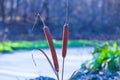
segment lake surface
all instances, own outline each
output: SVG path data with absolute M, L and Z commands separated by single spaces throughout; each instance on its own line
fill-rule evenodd
M 49 64 L 43 55 L 38 51 L 32 50 L 27 51 L 23 50 L 25 51 L 21 50 L 23 51 L 16 51 L 10 54 L 1 54 L 0 57 L 0 80 L 29 80 L 30 78 L 34 78 L 40 76 L 47 76 L 52 77 L 56 79 L 56 78 L 53 71 L 52 70 Z M 92 58 L 92 54 L 90 53 L 92 53 L 94 49 L 91 47 L 83 47 L 81 48 L 68 48 L 67 57 L 66 55 L 65 63 L 65 67 L 64 80 L 65 80 L 69 79 L 72 74 L 74 71 L 79 69 L 81 64 L 85 61 L 90 59 Z M 60 73 L 59 73 L 61 76 L 61 68 L 62 60 L 61 53 L 61 49 L 57 49 L 57 55 L 59 59 Z M 47 54 L 51 60 L 52 61 L 51 57 L 51 53 L 50 53 L 49 49 L 43 49 Z M 32 53 L 34 53 L 34 58 L 37 64 L 37 66 L 36 68 L 32 60 Z

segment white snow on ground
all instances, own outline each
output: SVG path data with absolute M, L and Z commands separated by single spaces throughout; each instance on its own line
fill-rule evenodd
M 17 51 L 15 52 L 11 53 L 13 54 L 8 54 L 0 55 L 0 80 L 23 80 L 37 77 L 41 75 L 42 76 L 47 76 L 51 77 L 56 78 L 53 71 L 52 70 L 49 64 L 45 58 L 42 54 L 38 54 L 41 52 L 37 51 Z M 67 57 L 66 55 L 65 63 L 65 67 L 64 80 L 65 80 L 69 79 L 73 72 L 78 69 L 80 68 L 80 66 L 83 62 L 92 58 L 92 55 L 91 54 L 93 50 L 93 48 L 89 47 L 85 47 L 80 48 L 68 48 Z M 61 68 L 62 64 L 61 49 L 57 49 L 57 55 L 59 59 L 58 61 L 59 61 L 60 70 L 59 75 L 60 73 L 60 79 L 61 77 Z M 51 54 L 49 50 L 50 49 L 43 49 L 47 54 L 51 60 L 52 62 Z M 37 64 L 37 67 L 35 67 L 33 63 L 31 54 L 34 53 L 34 58 Z

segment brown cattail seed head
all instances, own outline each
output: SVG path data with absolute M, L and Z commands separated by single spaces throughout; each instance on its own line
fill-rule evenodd
M 57 57 L 56 53 L 52 39 L 51 35 L 50 34 L 49 30 L 45 25 L 43 29 L 44 31 L 44 33 L 49 45 L 51 52 L 54 65 L 56 72 L 59 72 L 59 66 Z
M 62 57 L 65 58 L 66 57 L 67 49 L 68 39 L 69 29 L 68 24 L 66 24 L 64 25 L 63 34 L 63 40 L 62 53 Z

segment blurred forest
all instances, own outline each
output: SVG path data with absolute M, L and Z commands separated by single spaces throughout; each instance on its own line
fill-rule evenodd
M 0 0 L 0 41 L 11 40 L 43 40 L 44 38 L 43 29 L 42 31 L 43 26 L 41 22 L 41 20 L 38 20 L 36 25 L 35 26 L 34 30 L 32 30 L 32 29 L 36 16 L 37 13 L 40 13 L 45 20 L 45 22 L 48 26 L 51 32 L 52 36 L 56 39 L 61 39 L 62 37 L 62 31 L 65 20 L 66 11 L 66 4 L 65 0 Z M 111 40 L 120 39 L 120 0 L 69 0 L 69 20 L 70 34 L 69 38 L 72 39 L 90 39 L 107 40 Z

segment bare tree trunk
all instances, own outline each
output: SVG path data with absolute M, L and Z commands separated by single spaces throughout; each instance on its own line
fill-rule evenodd
M 10 13 L 11 21 L 13 21 L 13 8 L 14 0 L 11 0 L 11 4 Z
M 3 24 L 5 20 L 5 15 L 4 4 L 4 0 L 0 0 L 0 5 L 2 18 Z
M 24 11 L 23 16 L 24 22 L 26 22 L 27 14 L 28 16 L 27 10 L 28 6 L 28 2 L 25 0 L 24 3 Z
M 16 3 L 15 15 L 16 18 L 19 14 L 18 14 L 20 3 L 19 5 L 20 0 L 17 0 Z

